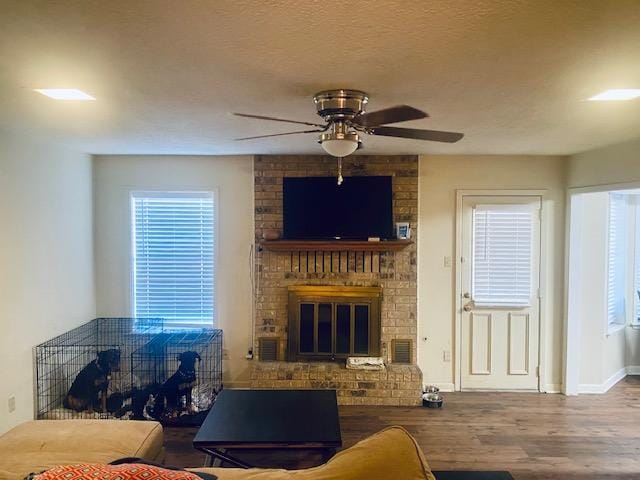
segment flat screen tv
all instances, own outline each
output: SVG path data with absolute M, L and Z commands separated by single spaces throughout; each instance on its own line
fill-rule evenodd
M 364 176 L 362 177 L 345 177 L 342 185 L 337 185 L 336 177 L 284 177 L 283 182 L 283 209 L 284 225 L 283 238 L 288 239 L 303 239 L 309 240 L 342 239 L 365 240 L 369 237 L 379 237 L 384 240 L 394 238 L 392 206 L 392 176 Z

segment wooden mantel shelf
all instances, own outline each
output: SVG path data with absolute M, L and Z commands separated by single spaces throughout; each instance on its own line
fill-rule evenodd
M 272 251 L 354 251 L 378 252 L 397 251 L 401 250 L 414 243 L 410 240 L 391 240 L 375 242 L 367 241 L 341 240 L 274 240 L 272 241 L 264 241 L 260 244 L 264 249 Z

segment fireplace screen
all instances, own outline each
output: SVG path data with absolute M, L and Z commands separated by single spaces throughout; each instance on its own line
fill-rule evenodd
M 352 356 L 378 356 L 380 352 L 380 303 L 381 289 L 377 287 L 341 287 L 297 286 L 289 288 L 289 337 L 287 358 L 291 361 L 315 359 L 342 359 Z

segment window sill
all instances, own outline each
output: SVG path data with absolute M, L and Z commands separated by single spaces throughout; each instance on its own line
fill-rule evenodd
M 607 337 L 608 337 L 617 332 L 622 330 L 627 326 L 624 324 L 613 324 L 608 326 Z

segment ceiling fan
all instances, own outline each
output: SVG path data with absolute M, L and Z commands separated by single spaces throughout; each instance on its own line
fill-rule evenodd
M 317 127 L 313 129 L 240 138 L 235 140 L 249 140 L 279 136 L 309 133 L 320 133 L 318 141 L 327 153 L 336 157 L 345 157 L 356 151 L 361 145 L 363 134 L 453 143 L 463 138 L 463 133 L 385 126 L 395 123 L 426 118 L 429 114 L 408 105 L 401 105 L 367 113 L 365 109 L 369 95 L 361 91 L 344 89 L 321 91 L 314 96 L 318 115 L 324 119 L 324 124 L 242 113 L 233 113 L 237 116 Z

